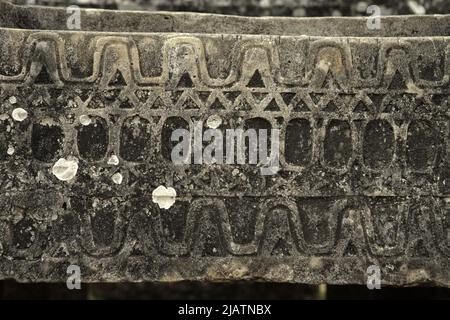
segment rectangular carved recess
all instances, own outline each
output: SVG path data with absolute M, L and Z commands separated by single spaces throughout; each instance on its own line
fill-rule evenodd
M 154 281 L 251 279 L 305 283 L 365 283 L 367 266 L 379 265 L 383 283 L 399 285 L 426 282 L 449 286 L 450 222 L 448 199 L 450 180 L 448 148 L 449 130 L 450 40 L 447 36 L 450 16 L 382 18 L 382 30 L 370 32 L 361 18 L 310 19 L 246 18 L 196 14 L 162 13 L 116 13 L 109 11 L 82 11 L 82 31 L 64 31 L 65 10 L 14 6 L 0 2 L 0 278 L 12 278 L 22 281 L 66 281 L 68 264 L 80 265 L 83 281 Z M 281 130 L 280 173 L 263 177 L 256 165 L 174 165 L 169 158 L 171 145 L 165 140 L 175 128 L 193 128 L 194 121 L 205 121 L 210 115 L 220 115 L 224 128 L 277 128 Z M 79 160 L 75 179 L 60 182 L 51 171 L 56 160 L 72 156 Z M 173 187 L 177 191 L 176 203 L 165 211 L 152 202 L 152 191 L 160 185 Z M 16 121 L 11 114 L 20 107 L 29 115 L 22 121 Z M 110 178 L 117 172 L 124 177 L 119 185 Z M 119 164 L 107 160 L 117 154 Z M 89 124 L 79 122 L 88 115 Z

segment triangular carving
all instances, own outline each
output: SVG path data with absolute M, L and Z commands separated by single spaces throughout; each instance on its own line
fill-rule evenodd
M 252 93 L 252 94 L 254 98 L 257 103 L 261 103 L 261 101 L 269 94 L 267 93 L 262 93 L 254 92 L 256 93 Z
M 281 111 L 277 103 L 274 98 L 269 102 L 269 103 L 265 109 L 263 110 L 268 111 Z
M 117 70 L 115 75 L 111 79 L 108 85 L 111 86 L 126 86 L 127 84 L 125 80 L 121 71 L 119 70 Z
M 176 104 L 180 98 L 183 93 L 183 91 L 172 91 L 171 97 L 173 104 Z
M 361 101 L 359 101 L 356 106 L 353 110 L 353 112 L 358 113 L 362 113 L 367 112 L 369 111 L 366 105 Z
M 212 92 L 206 91 L 202 91 L 197 93 L 200 100 L 204 103 L 206 102 L 209 97 L 211 93 Z
M 323 110 L 325 112 L 337 112 L 338 110 L 338 108 L 332 99 Z
M 291 246 L 285 239 L 281 238 L 276 242 L 276 243 L 271 252 L 271 255 L 274 256 L 290 256 L 291 254 Z
M 124 109 L 129 109 L 134 108 L 134 104 L 132 102 L 129 98 L 126 98 L 126 99 L 120 102 L 119 108 Z
M 411 252 L 411 256 L 414 257 L 430 257 L 430 253 L 429 252 L 424 244 L 424 240 L 420 239 L 413 245 Z
M 327 89 L 341 88 L 340 87 L 340 86 L 333 76 L 331 72 L 329 70 L 325 78 L 325 79 L 322 84 L 322 88 Z
M 245 98 L 242 98 L 241 100 L 237 102 L 236 107 L 236 109 L 244 111 L 247 111 L 252 110 L 252 106 L 249 104 Z
M 349 241 L 344 251 L 343 256 L 357 256 L 358 254 L 358 250 L 356 246 L 354 245 L 352 241 Z
M 39 73 L 36 77 L 34 81 L 35 84 L 52 84 L 53 82 L 45 66 L 42 66 L 42 67 Z
M 293 110 L 295 112 L 309 112 L 310 110 L 306 104 L 303 99 L 299 99 L 301 100 L 299 101 L 294 105 Z
M 403 90 L 407 88 L 404 80 L 402 76 L 398 70 L 397 69 L 389 85 L 389 89 L 393 89 L 394 90 L 398 89 L 399 90 Z
M 380 94 L 369 94 L 368 96 L 372 102 L 375 107 L 374 109 L 376 110 L 380 110 L 380 106 L 381 106 L 384 95 Z
M 289 105 L 294 97 L 295 97 L 296 94 L 295 93 L 291 93 L 287 92 L 288 93 L 281 93 L 281 96 L 286 105 Z
M 151 109 L 165 109 L 165 104 L 161 98 L 162 97 L 157 97 L 155 101 L 153 103 L 151 107 Z
M 240 94 L 241 93 L 236 91 L 234 92 L 225 92 L 224 94 L 227 99 L 231 102 L 234 103 L 236 99 Z
M 193 101 L 191 97 L 188 96 L 183 103 L 183 109 L 190 110 L 199 109 L 198 105 Z
M 218 98 L 216 98 L 212 104 L 211 103 L 210 109 L 217 110 L 221 110 L 225 109 L 225 108 Z
M 260 70 L 256 70 L 250 80 L 247 85 L 247 87 L 260 88 L 266 87 L 265 86 L 265 84 L 259 71 Z
M 323 93 L 311 93 L 310 96 L 314 103 L 314 104 L 318 105 L 321 99 L 324 95 Z
M 78 90 L 76 92 L 79 98 L 84 102 L 86 102 L 90 96 L 93 92 L 92 90 L 82 89 Z
M 194 87 L 193 81 L 188 73 L 183 73 L 183 74 L 180 78 L 179 83 L 178 81 L 177 87 L 182 88 L 190 88 Z

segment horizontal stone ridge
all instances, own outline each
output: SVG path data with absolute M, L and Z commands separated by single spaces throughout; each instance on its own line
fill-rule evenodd
M 303 18 L 283 17 L 248 17 L 227 15 L 175 12 L 156 12 L 134 11 L 120 12 L 120 18 L 117 17 L 117 11 L 111 10 L 103 10 L 81 9 L 81 30 L 86 31 L 111 32 L 146 32 L 187 33 L 245 34 L 294 35 L 341 37 L 416 37 L 447 36 L 450 23 L 450 15 L 396 16 L 380 17 L 383 27 L 379 29 L 369 29 L 367 25 L 368 17 L 307 17 Z M 67 30 L 67 19 L 68 15 L 65 8 L 51 8 L 13 5 L 4 0 L 0 0 L 0 27 L 23 29 L 46 30 Z
M 448 286 L 450 245 L 448 141 L 449 137 L 449 41 L 448 37 L 422 38 L 334 38 L 295 36 L 148 33 L 141 34 L 18 30 L 3 28 L 0 33 L 0 179 L 0 277 L 29 281 L 65 281 L 67 265 L 74 263 L 82 268 L 83 281 L 151 281 L 259 279 L 303 283 L 365 283 L 367 266 L 380 265 L 384 282 L 398 285 L 425 282 Z M 196 120 L 205 122 L 212 116 L 220 117 L 219 129 L 246 128 L 280 130 L 280 170 L 276 175 L 262 176 L 258 165 L 176 165 L 171 161 L 169 137 L 176 128 L 193 129 Z M 175 189 L 175 203 L 164 210 L 155 203 L 153 191 L 162 185 Z

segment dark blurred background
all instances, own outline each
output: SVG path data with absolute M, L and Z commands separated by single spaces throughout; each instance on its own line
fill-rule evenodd
M 249 300 L 256 299 L 260 300 L 272 299 L 299 300 L 314 299 L 318 300 L 333 299 L 362 299 L 369 300 L 392 299 L 450 299 L 450 289 L 431 287 L 383 287 L 379 290 L 368 290 L 366 286 L 344 285 L 322 285 L 318 286 L 293 284 L 246 282 L 214 283 L 192 282 L 166 283 L 131 283 L 109 284 L 82 284 L 80 290 L 68 290 L 65 283 L 59 284 L 23 284 L 10 280 L 0 282 L 0 299 L 44 299 L 48 300 L 65 299 L 87 300 L 108 299 L 175 299 L 186 300 L 202 299 Z
M 367 15 L 366 10 L 369 5 L 378 5 L 381 10 L 381 15 L 414 14 L 441 14 L 450 12 L 450 0 L 376 0 L 366 1 L 344 0 L 11 0 L 12 3 L 60 6 L 75 4 L 81 7 L 101 8 L 125 10 L 157 10 L 202 12 L 254 16 L 356 16 Z

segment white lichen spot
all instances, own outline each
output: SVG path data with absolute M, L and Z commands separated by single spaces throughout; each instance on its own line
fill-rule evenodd
M 20 122 L 26 119 L 28 115 L 28 112 L 22 108 L 17 108 L 13 110 L 12 115 L 13 119 Z
M 92 120 L 91 119 L 88 115 L 80 115 L 79 120 L 79 121 L 83 126 L 87 126 L 91 124 Z
M 96 198 L 94 198 L 92 202 L 92 207 L 95 208 L 98 206 L 99 202 L 100 201 Z
M 10 146 L 9 146 L 7 150 L 7 154 L 9 155 L 13 155 L 15 151 L 14 147 Z
M 78 168 L 78 162 L 76 158 L 68 159 L 61 158 L 56 162 L 52 168 L 52 172 L 59 180 L 63 181 L 67 181 L 73 179 L 76 175 Z
M 211 115 L 207 120 L 207 126 L 212 129 L 217 129 L 222 123 L 222 119 L 217 115 Z
M 116 184 L 120 185 L 122 183 L 123 179 L 123 177 L 121 173 L 115 173 L 112 177 L 112 181 Z
M 15 96 L 11 96 L 9 99 L 9 103 L 13 105 L 17 103 L 17 98 Z
M 175 189 L 171 187 L 167 188 L 163 186 L 158 186 L 152 193 L 152 201 L 157 204 L 158 204 L 159 208 L 164 209 L 168 209 L 175 203 L 176 193 Z
M 118 165 L 119 163 L 119 158 L 115 155 L 111 155 L 108 160 L 107 163 L 107 164 L 112 165 Z

